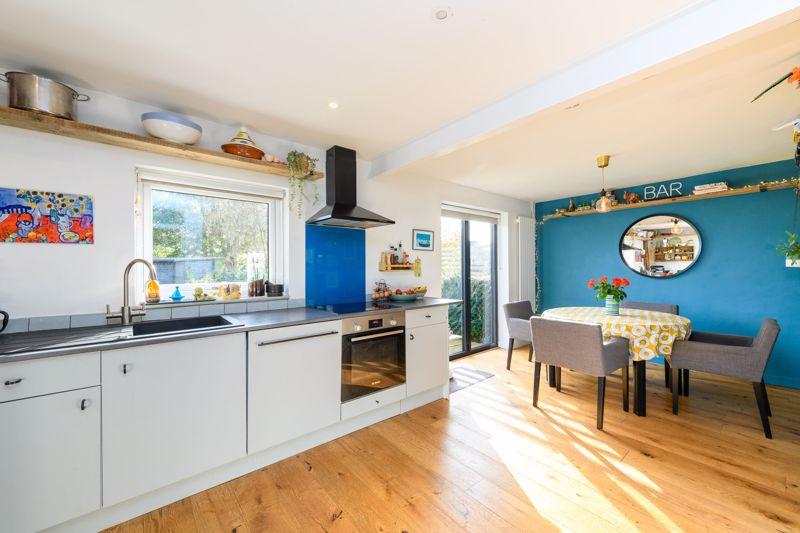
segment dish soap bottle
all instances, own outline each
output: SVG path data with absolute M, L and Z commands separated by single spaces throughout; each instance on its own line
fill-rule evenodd
M 145 284 L 145 288 L 146 302 L 151 304 L 160 302 L 160 288 L 158 282 L 154 279 L 150 278 Z

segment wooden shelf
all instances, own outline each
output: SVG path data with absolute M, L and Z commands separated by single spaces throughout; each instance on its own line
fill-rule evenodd
M 789 178 L 784 182 L 750 185 L 739 188 L 713 193 L 698 195 L 691 195 L 654 200 L 630 204 L 620 204 L 614 207 L 612 211 L 626 210 L 661 205 L 733 196 L 794 188 L 798 187 L 798 178 Z M 556 213 L 544 216 L 542 220 L 544 221 L 561 218 L 568 218 L 576 216 L 589 215 L 599 213 L 594 209 L 587 210 L 561 213 Z
M 35 112 L 0 106 L 0 125 L 4 125 L 69 137 L 104 144 L 219 165 L 270 174 L 289 177 L 288 165 L 246 158 L 222 152 L 139 135 L 104 127 L 77 122 Z M 324 178 L 324 173 L 317 171 L 306 179 L 315 180 Z
M 407 264 L 396 264 L 385 266 L 379 266 L 379 271 L 383 272 L 394 271 L 414 271 L 414 263 L 409 263 Z

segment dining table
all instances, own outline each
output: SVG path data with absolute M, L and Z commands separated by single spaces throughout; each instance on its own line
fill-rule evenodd
M 662 357 L 668 362 L 675 340 L 686 340 L 691 333 L 692 321 L 683 316 L 662 312 L 623 308 L 619 310 L 619 315 L 606 314 L 606 307 L 559 307 L 546 310 L 542 313 L 542 318 L 597 325 L 601 327 L 604 342 L 610 341 L 612 337 L 628 338 L 630 359 L 633 365 L 634 385 L 633 412 L 639 416 L 646 416 L 646 361 Z

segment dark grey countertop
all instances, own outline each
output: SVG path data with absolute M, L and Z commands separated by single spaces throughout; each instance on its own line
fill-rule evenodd
M 386 310 L 365 311 L 342 314 L 323 309 L 305 307 L 227 315 L 241 324 L 221 329 L 172 333 L 156 336 L 130 338 L 131 326 L 105 326 L 43 331 L 0 335 L 0 364 L 10 362 L 103 350 L 107 350 L 227 334 L 305 324 L 385 312 Z M 407 310 L 453 304 L 461 301 L 438 298 L 424 298 L 414 302 L 391 302 L 399 310 Z

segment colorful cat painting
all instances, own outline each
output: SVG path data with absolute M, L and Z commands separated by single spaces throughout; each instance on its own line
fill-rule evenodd
M 92 196 L 61 193 L 24 189 L 0 188 L 0 242 L 9 243 L 45 243 L 94 244 L 93 225 L 93 201 Z

